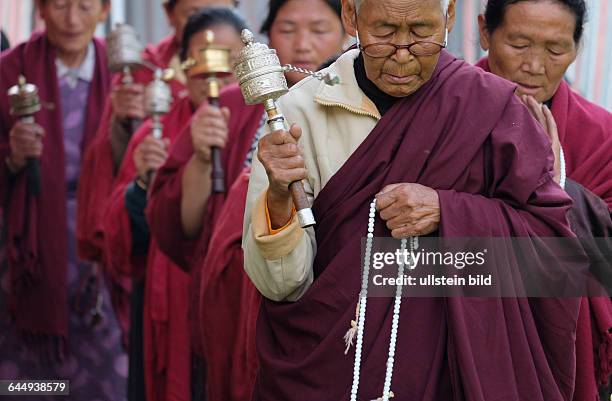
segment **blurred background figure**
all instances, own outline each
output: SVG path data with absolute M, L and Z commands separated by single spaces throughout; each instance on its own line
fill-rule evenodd
M 106 286 L 95 266 L 77 261 L 75 228 L 77 204 L 76 191 L 79 181 L 82 157 L 90 145 L 103 109 L 103 103 L 111 87 L 105 44 L 93 38 L 97 25 L 106 21 L 110 8 L 110 0 L 40 0 L 35 4 L 46 29 L 32 33 L 28 41 L 2 53 L 0 61 L 0 201 L 6 214 L 6 261 L 0 270 L 0 376 L 4 379 L 27 379 L 62 378 L 70 380 L 70 397 L 76 400 L 125 400 L 127 358 L 121 347 L 119 327 L 112 311 Z M 17 84 L 20 75 L 37 87 L 42 108 L 34 116 L 35 122 L 25 122 L 12 115 L 6 94 L 10 86 Z M 40 192 L 27 182 L 36 162 L 39 166 Z M 43 399 L 39 396 L 30 399 Z
M 149 228 L 144 215 L 147 204 L 147 191 L 154 173 L 165 163 L 169 149 L 190 123 L 192 116 L 199 107 L 207 102 L 208 86 L 206 78 L 192 74 L 200 61 L 200 51 L 209 45 L 224 46 L 236 55 L 243 45 L 239 35 L 246 25 L 233 9 L 225 7 L 208 7 L 199 10 L 190 16 L 183 31 L 180 57 L 182 62 L 189 60 L 197 63 L 186 71 L 186 92 L 175 99 L 171 111 L 162 119 L 163 129 L 163 139 L 158 139 L 151 135 L 152 125 L 150 121 L 144 123 L 131 140 L 116 181 L 113 194 L 107 206 L 104 227 L 108 267 L 122 274 L 132 276 L 137 283 L 144 282 L 144 300 L 139 300 L 140 308 L 132 308 L 132 321 L 130 341 L 130 382 L 141 388 L 137 393 L 144 394 L 145 387 L 147 401 L 190 400 L 192 395 L 192 378 L 195 385 L 193 399 L 199 399 L 198 389 L 203 388 L 204 375 L 198 371 L 191 373 L 192 351 L 202 351 L 193 350 L 189 326 L 190 276 L 169 260 L 150 239 Z M 214 42 L 208 44 L 206 34 L 210 30 L 214 35 Z M 143 375 L 145 380 L 139 386 L 137 378 Z M 144 400 L 143 396 L 133 396 L 133 400 Z M 184 134 L 190 139 L 189 131 Z M 137 388 L 131 388 L 130 395 Z

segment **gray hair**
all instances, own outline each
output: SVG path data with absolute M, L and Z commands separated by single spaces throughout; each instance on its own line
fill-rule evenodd
M 449 2 L 451 0 L 440 0 L 442 11 L 445 12 L 448 10 Z M 365 0 L 354 0 L 354 5 L 355 3 L 356 10 L 359 10 L 361 6 Z

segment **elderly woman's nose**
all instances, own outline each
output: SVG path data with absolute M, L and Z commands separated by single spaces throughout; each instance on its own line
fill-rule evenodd
M 401 48 L 396 50 L 396 51 L 392 57 L 396 62 L 400 64 L 404 64 L 410 62 L 413 57 L 414 57 L 407 48 Z
M 532 51 L 523 58 L 523 61 L 521 67 L 523 71 L 535 75 L 540 75 L 545 73 L 545 61 L 543 55 L 536 51 Z
M 68 8 L 67 6 L 65 19 L 67 28 L 68 27 L 78 27 L 80 24 L 79 5 L 75 3 L 71 3 Z

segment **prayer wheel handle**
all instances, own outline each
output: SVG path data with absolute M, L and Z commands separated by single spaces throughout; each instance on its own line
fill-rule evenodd
M 212 193 L 226 193 L 225 180 L 225 174 L 223 168 L 221 157 L 221 149 L 217 147 L 211 147 L 212 161 L 212 172 L 211 176 L 212 182 Z M 208 101 L 211 106 L 219 108 L 220 106 L 219 98 L 220 90 L 219 82 L 215 75 L 213 75 L 208 79 L 209 89 L 208 96 Z
M 302 181 L 295 181 L 290 184 L 289 188 L 295 208 L 297 212 L 298 219 L 301 227 L 306 228 L 316 225 L 316 221 L 303 185 Z M 276 103 L 273 99 L 269 99 L 264 102 L 266 112 L 268 116 L 268 122 L 267 122 L 271 132 L 282 130 L 288 130 L 287 124 L 285 119 L 276 105 Z

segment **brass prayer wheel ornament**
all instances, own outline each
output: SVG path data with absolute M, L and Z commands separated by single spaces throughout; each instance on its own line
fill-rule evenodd
M 36 86 L 27 82 L 24 76 L 20 74 L 17 85 L 10 88 L 7 94 L 9 98 L 10 108 L 10 114 L 18 118 L 20 122 L 31 124 L 35 122 L 34 115 L 41 110 L 41 104 L 38 94 L 38 90 Z M 40 179 L 40 159 L 33 157 L 28 157 L 27 162 L 27 179 L 29 192 L 34 196 L 38 196 L 41 190 Z
M 230 57 L 231 48 L 214 44 L 215 37 L 213 31 L 207 30 L 204 34 L 206 38 L 206 46 L 198 51 L 198 54 L 194 55 L 184 62 L 182 66 L 188 77 L 203 76 L 209 77 L 214 76 L 217 78 L 221 78 L 229 76 L 233 73 L 231 68 Z
M 218 79 L 232 75 L 232 70 L 230 64 L 230 48 L 214 44 L 214 32 L 209 30 L 205 31 L 206 41 L 206 47 L 199 49 L 198 53 L 183 63 L 182 67 L 189 78 L 198 77 L 198 76 L 207 78 L 208 92 L 208 101 L 211 106 L 220 107 L 219 100 L 221 86 Z M 225 175 L 222 164 L 221 155 L 221 151 L 218 147 L 211 148 L 212 158 L 212 193 L 225 193 Z
M 245 45 L 234 67 L 234 71 L 238 79 L 245 102 L 250 105 L 257 104 L 264 104 L 268 119 L 268 125 L 271 131 L 284 130 L 288 129 L 285 119 L 276 103 L 276 99 L 286 94 L 289 90 L 285 75 L 288 70 L 312 76 L 332 86 L 339 83 L 338 77 L 328 73 L 315 72 L 287 65 L 282 66 L 275 50 L 262 43 L 254 42 L 254 36 L 252 32 L 246 29 L 242 31 L 241 38 Z M 302 182 L 294 182 L 289 186 L 300 225 L 304 228 L 314 226 L 316 222 L 304 189 Z

